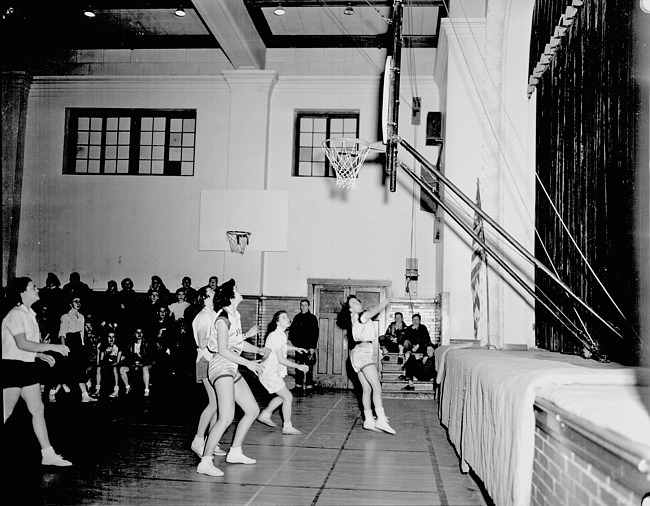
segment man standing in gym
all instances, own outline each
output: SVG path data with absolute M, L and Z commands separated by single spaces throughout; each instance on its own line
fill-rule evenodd
M 310 303 L 306 298 L 300 301 L 300 313 L 296 314 L 289 329 L 289 339 L 294 347 L 307 349 L 308 353 L 295 353 L 295 362 L 299 364 L 305 364 L 309 366 L 308 372 L 304 373 L 296 368 L 295 375 L 296 389 L 313 389 L 314 384 L 313 377 L 313 368 L 315 364 L 316 351 L 319 334 L 319 328 L 318 321 L 315 315 L 310 312 Z

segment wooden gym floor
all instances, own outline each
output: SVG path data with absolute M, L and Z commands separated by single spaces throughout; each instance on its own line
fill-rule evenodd
M 363 430 L 356 396 L 350 391 L 315 391 L 294 397 L 293 424 L 304 432 L 299 436 L 283 436 L 281 431 L 255 422 L 244 445 L 244 453 L 258 460 L 256 465 L 227 464 L 224 457 L 215 457 L 215 465 L 225 472 L 225 477 L 215 478 L 195 473 L 199 460 L 189 447 L 206 398 L 201 385 L 192 384 L 180 389 L 158 392 L 147 400 L 137 393 L 115 399 L 103 398 L 95 404 L 80 404 L 78 394 L 59 394 L 60 400 L 53 404 L 46 402 L 46 414 L 51 440 L 57 452 L 73 462 L 73 468 L 56 468 L 40 466 L 40 453 L 24 403 L 20 401 L 14 414 L 5 424 L 3 440 L 4 472 L 2 495 L 5 504 L 64 504 L 97 505 L 115 504 L 188 505 L 416 505 L 484 506 L 489 503 L 472 477 L 460 473 L 458 460 L 436 415 L 437 401 L 428 399 L 385 399 L 385 408 L 397 436 Z M 222 447 L 227 449 L 234 433 L 231 427 L 222 440 Z M 263 393 L 254 388 L 261 406 L 268 400 Z M 281 422 L 277 411 L 274 420 Z

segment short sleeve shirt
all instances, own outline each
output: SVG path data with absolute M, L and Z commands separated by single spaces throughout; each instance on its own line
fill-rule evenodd
M 2 322 L 2 358 L 8 360 L 18 360 L 26 362 L 34 362 L 36 357 L 36 353 L 20 350 L 16 344 L 14 336 L 23 333 L 28 341 L 31 341 L 36 343 L 40 342 L 40 333 L 35 311 L 22 304 L 11 309 Z
M 263 362 L 265 372 L 270 372 L 274 370 L 278 373 L 280 377 L 285 377 L 287 374 L 287 367 L 279 362 L 278 357 L 287 358 L 287 338 L 286 333 L 279 329 L 276 329 L 266 338 L 265 347 L 271 349 L 272 351 Z

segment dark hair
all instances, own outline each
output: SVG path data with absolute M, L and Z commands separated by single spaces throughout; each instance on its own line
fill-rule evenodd
M 300 302 L 301 305 L 303 302 L 307 303 L 308 306 L 310 306 L 310 301 L 307 299 L 302 299 Z
M 128 277 L 126 278 L 125 278 L 121 281 L 121 285 L 123 289 L 125 288 L 125 284 L 128 282 L 130 282 L 132 286 L 131 288 L 133 288 L 133 282 L 130 277 L 129 279 Z
M 351 299 L 359 299 L 354 295 L 349 295 L 346 300 L 341 309 L 337 317 L 337 325 L 344 330 L 351 331 L 352 321 L 349 303 Z
M 283 314 L 287 314 L 287 311 L 283 310 L 279 310 L 274 314 L 272 319 L 269 323 L 267 328 L 267 332 L 265 337 L 268 337 L 271 333 L 277 329 L 279 317 Z
M 47 274 L 46 281 L 46 286 L 54 286 L 58 287 L 62 285 L 58 277 L 53 273 L 51 272 Z
M 412 316 L 412 318 L 413 318 L 417 317 L 421 322 L 421 315 L 418 313 L 414 313 Z
M 116 281 L 114 280 L 109 280 L 107 284 L 108 287 L 114 286 L 117 289 L 118 286 Z
M 394 316 L 397 317 L 395 316 L 399 315 L 403 317 L 403 313 L 398 311 L 396 312 L 395 312 Z
M 182 282 L 183 284 L 186 280 L 190 282 L 191 284 L 191 278 L 188 276 L 186 276 L 182 278 Z
M 230 279 L 219 286 L 213 300 L 214 304 L 215 311 L 222 308 L 229 306 L 231 303 L 231 299 L 234 298 L 234 290 L 236 283 L 234 279 Z
M 27 277 L 17 277 L 10 283 L 7 289 L 7 299 L 8 307 L 13 307 L 22 304 L 21 294 L 25 292 L 30 282 L 32 282 L 31 278 Z
M 69 276 L 69 280 L 72 282 L 76 282 L 80 281 L 80 274 L 77 272 L 72 272 Z

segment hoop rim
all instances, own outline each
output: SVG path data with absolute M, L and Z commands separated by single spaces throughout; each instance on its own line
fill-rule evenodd
M 330 145 L 334 141 L 350 141 L 357 142 L 372 151 L 384 151 L 386 145 L 381 141 L 370 142 L 360 138 L 348 137 L 332 137 L 325 139 L 322 143 L 322 148 L 327 149 L 335 146 Z
M 229 235 L 240 236 L 250 236 L 251 234 L 251 232 L 235 230 L 229 230 L 225 233 Z

